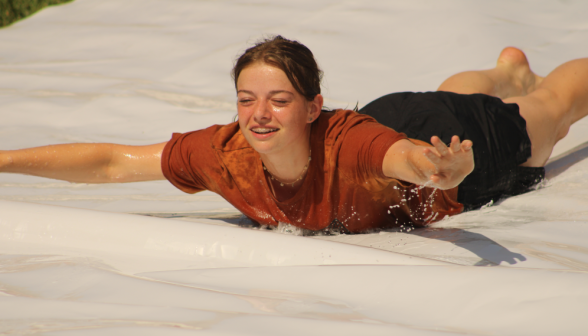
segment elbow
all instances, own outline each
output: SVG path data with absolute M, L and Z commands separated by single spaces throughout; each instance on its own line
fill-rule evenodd
M 95 183 L 120 183 L 131 182 L 135 181 L 134 176 L 136 175 L 129 172 L 123 171 L 114 167 L 109 166 L 105 170 L 101 172 L 96 174 L 96 178 L 97 182 Z

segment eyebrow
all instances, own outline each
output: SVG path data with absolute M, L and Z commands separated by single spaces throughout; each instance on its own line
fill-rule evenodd
M 294 95 L 292 92 L 285 90 L 272 90 L 274 91 L 270 91 L 270 95 L 272 95 L 280 93 L 286 93 Z M 247 90 L 238 90 L 237 93 L 246 93 L 254 95 L 255 94 L 251 91 Z

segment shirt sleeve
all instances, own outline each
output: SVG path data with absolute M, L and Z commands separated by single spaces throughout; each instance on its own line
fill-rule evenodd
M 379 180 L 381 181 L 390 179 L 383 173 L 383 164 L 384 158 L 389 148 L 398 141 L 407 138 L 405 134 L 397 132 L 390 128 L 378 123 L 370 117 L 363 115 L 358 115 L 362 120 L 353 123 L 345 133 L 339 153 L 339 168 L 342 173 L 353 179 L 358 183 L 363 183 L 367 181 Z
M 161 163 L 163 173 L 167 180 L 179 189 L 187 193 L 194 193 L 205 190 L 211 190 L 210 183 L 215 174 L 215 166 L 218 162 L 211 144 L 211 137 L 214 133 L 214 127 L 182 134 L 178 133 L 174 133 L 171 139 L 166 145 L 162 153 Z

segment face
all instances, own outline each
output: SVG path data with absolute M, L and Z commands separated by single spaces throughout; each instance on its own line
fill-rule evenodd
M 312 102 L 307 101 L 301 94 L 296 91 L 283 71 L 277 68 L 258 61 L 242 70 L 237 80 L 238 114 L 241 131 L 251 146 L 262 155 L 284 153 L 304 147 L 308 147 L 310 125 L 318 116 L 322 107 L 322 98 L 319 94 Z

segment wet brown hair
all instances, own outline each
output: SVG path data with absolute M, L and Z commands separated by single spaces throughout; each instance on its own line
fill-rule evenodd
M 319 68 L 311 51 L 305 45 L 293 40 L 289 40 L 279 35 L 274 37 L 264 39 L 258 42 L 252 47 L 246 50 L 236 61 L 231 74 L 234 80 L 235 88 L 237 88 L 237 81 L 241 71 L 250 65 L 256 62 L 262 62 L 282 70 L 298 93 L 305 97 L 308 101 L 312 101 L 321 91 L 320 84 L 323 73 Z

